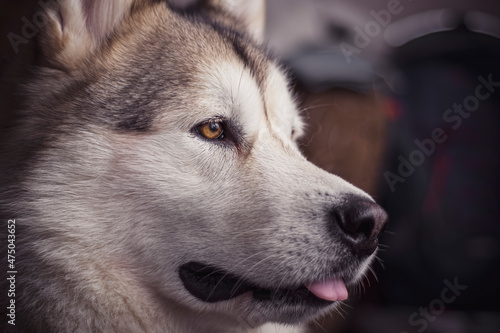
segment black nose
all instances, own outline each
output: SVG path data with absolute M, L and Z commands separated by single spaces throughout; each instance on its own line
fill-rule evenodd
M 354 253 L 359 256 L 367 256 L 373 253 L 376 249 L 378 245 L 378 237 L 384 231 L 387 224 L 388 217 L 385 211 L 378 205 L 362 197 L 348 197 L 344 204 L 339 207 L 337 206 L 332 212 L 332 216 L 334 225 L 334 229 L 339 230 L 336 226 L 340 226 L 340 234 L 343 240 L 348 243 Z

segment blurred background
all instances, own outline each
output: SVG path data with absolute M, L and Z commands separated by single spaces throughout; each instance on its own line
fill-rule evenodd
M 307 134 L 300 146 L 310 160 L 321 167 L 346 179 L 370 193 L 389 212 L 390 224 L 381 241 L 380 261 L 374 264 L 375 273 L 365 283 L 365 292 L 351 299 L 339 314 L 332 314 L 311 325 L 311 332 L 355 333 L 491 333 L 500 332 L 500 74 L 500 0 L 268 0 L 267 44 L 288 67 L 308 125 Z M 0 15 L 2 69 L 14 53 L 6 36 L 10 32 L 21 32 L 24 17 L 38 9 L 35 0 L 1 2 Z
M 329 171 L 340 175 L 373 195 L 390 215 L 389 230 L 382 237 L 379 256 L 382 262 L 375 265 L 377 279 L 371 275 L 365 292 L 345 307 L 341 315 L 328 316 L 311 327 L 316 332 L 401 333 L 447 333 L 500 332 L 500 54 L 500 1 L 478 0 L 441 1 L 430 0 L 268 0 L 268 43 L 290 68 L 308 123 L 308 134 L 302 143 L 302 149 L 311 161 Z

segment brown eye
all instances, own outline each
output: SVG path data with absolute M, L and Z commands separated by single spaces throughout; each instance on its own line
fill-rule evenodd
M 199 131 L 201 135 L 208 139 L 213 140 L 222 138 L 223 134 L 223 128 L 221 122 L 211 121 L 206 123 L 199 126 Z

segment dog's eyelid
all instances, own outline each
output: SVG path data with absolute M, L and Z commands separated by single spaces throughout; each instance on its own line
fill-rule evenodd
M 195 127 L 198 127 L 207 124 L 211 123 L 215 123 L 223 125 L 227 122 L 226 118 L 219 116 L 215 116 L 210 118 L 209 118 L 202 121 L 196 124 Z

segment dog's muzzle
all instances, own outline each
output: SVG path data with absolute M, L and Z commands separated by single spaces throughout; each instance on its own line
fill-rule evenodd
M 179 274 L 185 288 L 195 297 L 205 302 L 216 302 L 228 300 L 247 292 L 253 292 L 253 297 L 259 301 L 273 301 L 280 300 L 279 304 L 300 305 L 311 307 L 323 307 L 348 298 L 347 284 L 353 279 L 341 274 L 326 279 L 303 281 L 301 285 L 288 288 L 277 286 L 277 288 L 264 288 L 221 268 L 198 262 L 189 262 L 179 267 Z M 349 248 L 356 266 L 374 253 L 378 245 L 378 238 L 385 229 L 387 224 L 387 214 L 382 208 L 367 198 L 355 196 L 347 196 L 342 202 L 329 211 L 327 222 L 332 239 L 340 241 L 344 247 Z

